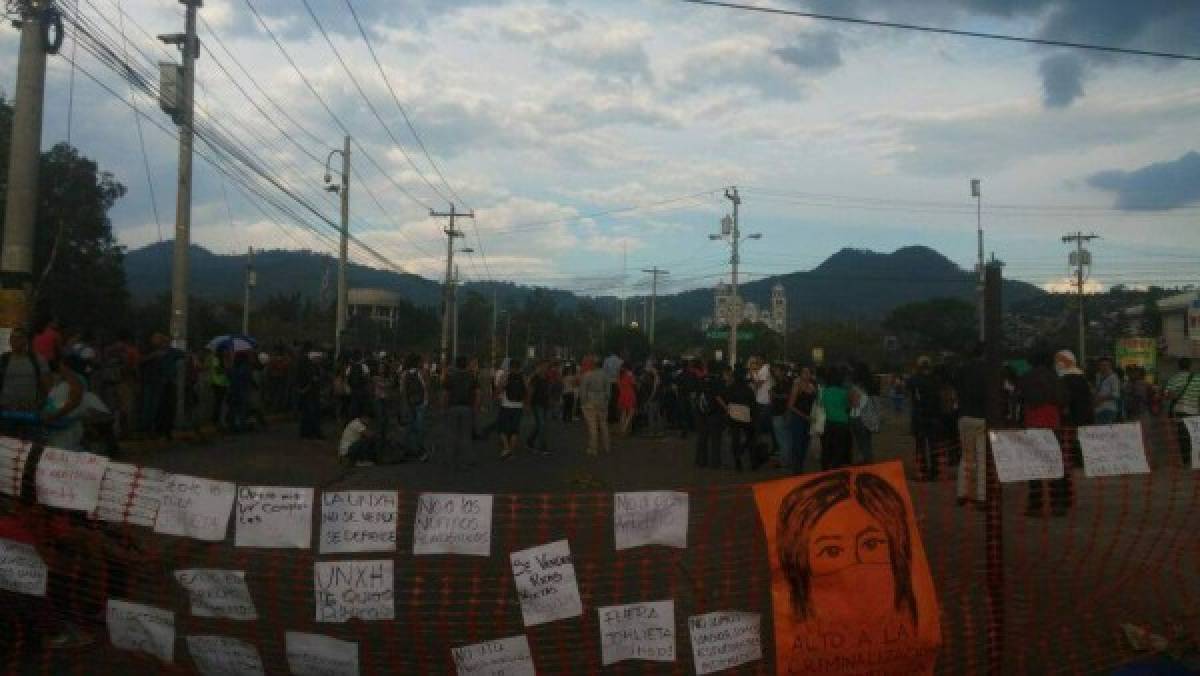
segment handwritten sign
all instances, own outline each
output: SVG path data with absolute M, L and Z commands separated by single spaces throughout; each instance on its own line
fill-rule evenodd
M 533 626 L 561 619 L 576 617 L 582 615 L 582 602 L 579 595 L 574 567 L 567 540 L 562 540 L 512 553 L 510 559 L 525 626 Z
M 99 494 L 96 509 L 91 516 L 96 519 L 116 523 L 126 523 L 153 528 L 156 519 L 166 481 L 166 473 L 160 470 L 110 461 L 106 467 Z
M 230 514 L 236 494 L 236 484 L 182 475 L 168 475 L 163 491 L 161 504 L 155 522 L 155 532 L 169 535 L 184 536 L 207 541 L 221 541 L 225 539 Z
M 179 584 L 189 593 L 192 615 L 199 617 L 224 618 L 236 620 L 257 620 L 256 608 L 246 585 L 244 571 L 209 569 L 189 569 L 176 571 L 174 575 Z
M 359 676 L 358 644 L 340 640 L 327 636 L 296 632 L 286 632 L 286 654 L 290 671 L 295 676 Z
M 387 552 L 396 550 L 398 495 L 396 491 L 346 491 L 342 492 L 328 492 L 321 495 L 321 532 L 319 549 L 321 553 L 366 552 Z
M 424 493 L 419 496 L 414 531 L 414 555 L 445 554 L 457 554 L 490 557 L 491 530 L 493 495 L 477 495 Z
M 452 654 L 458 676 L 484 675 L 489 676 L 537 676 L 527 638 L 524 634 L 507 638 L 454 648 Z
M 1083 457 L 1085 476 L 1089 478 L 1133 474 L 1146 474 L 1150 471 L 1144 447 L 1140 422 L 1123 424 L 1088 426 L 1078 428 L 1078 434 Z
M 235 545 L 239 547 L 283 547 L 309 549 L 311 544 L 313 488 L 239 486 L 236 514 L 237 526 Z
M 631 659 L 666 662 L 675 661 L 674 601 L 660 601 L 614 606 L 600 607 L 598 611 L 601 639 L 602 662 L 604 666 Z
M 714 612 L 689 617 L 689 627 L 696 674 L 702 675 L 713 673 L 762 659 L 761 618 L 759 613 L 739 612 Z
M 1052 430 L 1046 429 L 1024 429 L 1022 430 L 996 430 L 989 432 L 993 456 L 999 481 L 1003 483 L 1010 483 L 1031 480 L 1063 478 L 1064 468 L 1061 447 Z
M 262 661 L 256 647 L 248 642 L 225 636 L 200 635 L 187 637 L 188 650 L 198 672 L 204 676 L 262 676 L 264 672 Z
M 391 620 L 395 618 L 393 560 L 370 560 L 363 561 L 318 562 L 314 564 L 314 585 L 316 616 L 316 622 L 342 623 L 351 619 L 370 620 Z
M 107 604 L 106 621 L 112 645 L 119 649 L 145 653 L 152 655 L 165 662 L 173 662 L 175 635 L 175 619 L 174 612 L 146 605 L 114 599 L 109 599 Z
M 104 457 L 89 453 L 69 451 L 47 447 L 43 452 L 36 468 L 35 479 L 37 498 L 41 504 L 62 509 L 92 512 L 97 504 L 101 483 L 108 460 Z
M 1191 469 L 1200 469 L 1200 416 L 1184 417 L 1182 421 L 1187 431 L 1190 440 L 1191 456 Z
M 48 568 L 33 545 L 0 538 L 0 589 L 18 593 L 45 597 L 47 587 L 48 575 Z
M 687 548 L 688 512 L 688 494 L 683 492 L 663 491 L 616 493 L 614 497 L 614 529 L 616 550 L 620 550 L 647 545 L 661 545 L 679 548 Z
M 19 497 L 21 490 L 25 467 L 29 452 L 29 447 L 27 443 L 20 440 L 4 437 L 0 437 L 0 494 Z

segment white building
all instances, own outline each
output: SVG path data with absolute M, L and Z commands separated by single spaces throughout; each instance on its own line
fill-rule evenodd
M 786 295 L 783 285 L 777 283 L 772 289 L 769 308 L 761 308 L 755 303 L 739 297 L 735 305 L 731 285 L 723 282 L 717 284 L 714 290 L 714 309 L 712 317 L 702 317 L 701 326 L 704 330 L 715 327 L 725 327 L 729 325 L 731 317 L 739 316 L 739 323 L 763 323 L 776 332 L 783 333 L 787 327 L 787 306 Z
M 398 319 L 398 309 L 402 298 L 400 294 L 390 290 L 373 288 L 350 288 L 348 292 L 348 317 L 365 316 L 379 323 L 388 328 L 394 328 Z
M 1169 358 L 1189 357 L 1200 358 L 1200 305 L 1193 309 L 1194 304 L 1200 303 L 1200 292 L 1193 291 L 1165 297 L 1157 303 L 1162 323 L 1162 331 L 1160 339 L 1160 355 Z M 1128 330 L 1136 335 L 1140 328 L 1144 313 L 1144 307 L 1140 305 L 1128 308 L 1122 313 Z

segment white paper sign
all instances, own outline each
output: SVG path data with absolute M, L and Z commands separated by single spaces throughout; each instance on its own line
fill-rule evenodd
M 396 551 L 398 495 L 396 491 L 347 491 L 321 493 L 321 512 L 320 553 L 367 552 L 387 552 Z
M 189 593 L 192 615 L 199 617 L 225 618 L 236 620 L 257 620 L 256 609 L 245 582 L 245 571 L 213 569 L 189 569 L 176 571 L 174 575 L 179 584 Z
M 688 514 L 689 508 L 688 493 L 669 491 L 615 493 L 614 498 L 614 529 L 616 550 L 620 550 L 647 545 L 661 545 L 679 548 L 687 548 Z
M 48 569 L 35 547 L 29 544 L 0 538 L 0 589 L 18 593 L 45 597 L 48 577 Z
M 237 521 L 235 545 L 239 547 L 268 547 L 310 549 L 311 545 L 313 488 L 287 487 L 239 486 L 236 511 Z
M 166 481 L 166 473 L 159 470 L 110 461 L 106 468 L 93 518 L 116 523 L 126 523 L 153 528 L 156 519 Z
M 104 473 L 108 460 L 104 457 L 84 452 L 77 452 L 45 447 L 36 469 L 35 482 L 38 503 L 62 509 L 92 512 L 96 506 Z
M 112 599 L 107 602 L 106 621 L 112 645 L 119 649 L 147 653 L 169 663 L 173 661 L 175 637 L 175 619 L 174 612 L 142 604 Z
M 414 555 L 443 554 L 458 554 L 488 557 L 490 553 L 493 496 L 456 494 L 424 493 L 419 496 L 414 527 Z
M 289 668 L 293 676 L 359 676 L 358 644 L 341 640 L 326 636 L 297 632 L 286 632 L 286 652 Z
M 1134 474 L 1146 474 L 1150 471 L 1144 447 L 1140 422 L 1079 427 L 1078 433 L 1083 459 L 1085 475 L 1088 478 Z
M 1048 429 L 1020 429 L 1018 430 L 994 430 L 989 433 L 998 478 L 1001 483 L 1008 483 L 1032 480 L 1063 478 L 1064 474 L 1063 456 L 1060 445 L 1052 430 Z
M 527 638 L 524 634 L 513 637 L 460 647 L 452 649 L 452 656 L 459 676 L 485 675 L 490 676 L 537 676 Z
M 561 619 L 576 617 L 582 615 L 582 603 L 578 590 L 575 572 L 567 540 L 562 540 L 512 553 L 510 559 L 525 626 L 533 626 Z
M 696 674 L 701 675 L 713 673 L 762 659 L 761 618 L 759 613 L 739 612 L 714 612 L 689 617 L 689 627 Z
M 19 496 L 26 463 L 29 451 L 29 446 L 26 442 L 16 439 L 5 437 L 0 437 L 0 494 Z
M 393 560 L 369 560 L 360 561 L 318 562 L 314 564 L 314 585 L 316 621 L 339 623 L 355 618 L 363 620 L 391 620 L 395 618 Z
M 221 541 L 225 539 L 230 515 L 236 494 L 236 485 L 228 482 L 216 481 L 183 475 L 168 475 L 162 496 L 162 500 L 155 523 L 155 532 L 170 535 L 185 536 L 207 541 Z
M 248 642 L 230 637 L 210 635 L 187 636 L 188 649 L 198 672 L 204 676 L 262 676 L 264 672 L 261 658 L 256 647 Z
M 1200 416 L 1187 417 L 1182 419 L 1190 439 L 1191 457 L 1191 469 L 1200 469 Z
M 602 662 L 605 666 L 629 659 L 668 662 L 675 661 L 675 629 L 673 600 L 601 607 L 598 611 L 601 638 Z

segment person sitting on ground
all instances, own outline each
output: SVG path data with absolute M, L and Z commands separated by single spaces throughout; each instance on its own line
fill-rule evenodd
M 348 422 L 343 431 L 339 446 L 339 455 L 342 463 L 357 466 L 372 466 L 378 458 L 378 440 L 372 427 L 373 419 L 372 412 L 363 410 L 359 415 Z

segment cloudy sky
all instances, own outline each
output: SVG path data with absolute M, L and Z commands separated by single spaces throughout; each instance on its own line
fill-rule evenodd
M 325 154 L 341 144 L 342 124 L 353 134 L 352 231 L 374 250 L 411 272 L 440 276 L 446 241 L 428 209 L 446 210 L 451 198 L 477 215 L 461 225 L 476 253 L 460 256 L 466 279 L 501 278 L 599 293 L 639 292 L 645 266 L 671 270 L 670 290 L 711 285 L 727 270 L 728 248 L 707 238 L 730 207 L 722 189 L 740 187 L 742 229 L 764 235 L 743 247 L 744 270 L 751 277 L 810 268 L 843 246 L 889 251 L 908 244 L 927 244 L 967 267 L 975 257 L 975 207 L 968 180 L 981 178 L 987 249 L 1008 263 L 1007 274 L 1044 285 L 1067 274 L 1065 232 L 1096 232 L 1094 278 L 1105 284 L 1188 283 L 1200 280 L 1200 63 L 1067 50 L 840 24 L 663 1 L 351 0 L 384 67 L 386 84 L 343 0 L 308 0 L 345 67 L 299 0 L 205 0 L 200 36 L 208 50 L 198 62 L 198 115 L 236 140 L 274 178 L 336 221 L 336 197 L 321 188 Z M 932 25 L 1200 55 L 1200 5 L 1192 0 L 812 0 L 772 0 L 756 4 Z M 132 97 L 143 114 L 144 161 L 129 86 L 80 48 L 77 63 L 125 98 L 121 101 L 77 71 L 70 140 L 130 188 L 111 215 L 121 243 L 134 248 L 172 236 L 177 153 L 170 121 L 147 96 Z M 248 247 L 331 249 L 328 241 L 315 236 L 197 158 L 192 240 L 218 252 L 244 251 Z M 149 35 L 182 30 L 182 6 L 173 0 L 64 0 L 141 66 L 174 57 Z M 50 58 L 44 146 L 67 137 L 71 67 L 66 58 Z M 0 88 L 13 91 L 18 34 L 6 25 L 0 32 Z M 396 103 L 400 103 L 436 166 L 423 153 Z M 378 267 L 380 262 L 355 249 L 352 258 Z M 251 5 L 279 40 L 284 51 L 267 35 Z

